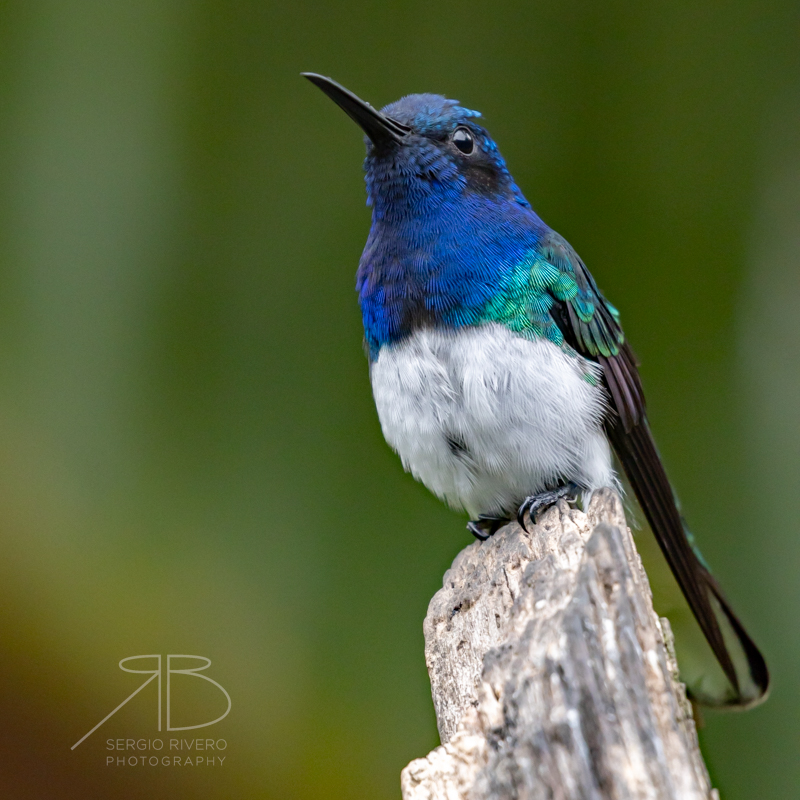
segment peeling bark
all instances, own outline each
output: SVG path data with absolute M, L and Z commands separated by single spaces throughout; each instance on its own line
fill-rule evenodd
M 568 800 L 645 799 L 711 800 L 716 797 L 700 754 L 690 705 L 678 677 L 668 622 L 654 614 L 649 586 L 616 492 L 605 490 L 596 493 L 586 514 L 561 502 L 547 511 L 527 534 L 517 523 L 507 525 L 486 542 L 469 545 L 457 557 L 430 604 L 424 625 L 426 658 L 442 746 L 405 767 L 401 779 L 404 800 L 494 800 L 524 798 Z

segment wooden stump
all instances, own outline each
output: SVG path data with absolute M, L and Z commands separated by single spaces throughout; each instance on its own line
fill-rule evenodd
M 654 613 L 650 589 L 626 521 L 619 496 L 611 490 L 596 492 L 586 514 L 562 502 L 545 512 L 529 533 L 511 523 L 486 542 L 471 544 L 458 555 L 429 607 L 424 625 L 426 658 L 442 746 L 404 768 L 401 779 L 404 800 L 485 800 L 547 798 L 558 800 L 652 799 L 707 800 L 716 797 L 699 751 L 691 709 L 678 675 L 668 623 Z

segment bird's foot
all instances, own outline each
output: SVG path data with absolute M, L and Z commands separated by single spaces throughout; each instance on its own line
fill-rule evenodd
M 477 540 L 481 541 L 485 541 L 496 533 L 498 529 L 508 522 L 508 518 L 499 517 L 491 515 L 480 515 L 477 520 L 467 522 L 467 530 L 474 535 Z
M 527 532 L 525 517 L 526 513 L 534 525 L 540 513 L 560 499 L 567 498 L 572 501 L 576 499 L 580 489 L 575 483 L 570 482 L 552 490 L 548 490 L 536 495 L 527 497 L 519 507 L 517 515 L 517 521 L 523 529 Z

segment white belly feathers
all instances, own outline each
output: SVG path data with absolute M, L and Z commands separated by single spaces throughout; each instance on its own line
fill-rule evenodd
M 482 513 L 514 513 L 524 498 L 571 480 L 587 491 L 617 484 L 602 423 L 606 400 L 600 383 L 601 371 L 595 363 L 566 352 L 546 339 L 525 340 L 497 323 L 455 330 L 421 329 L 397 344 L 382 347 L 370 373 L 375 402 L 385 438 L 401 458 L 405 469 L 451 506 L 467 510 L 473 519 Z

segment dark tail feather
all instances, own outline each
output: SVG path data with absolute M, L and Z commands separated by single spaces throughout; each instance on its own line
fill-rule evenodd
M 674 496 L 646 421 L 642 419 L 631 425 L 626 425 L 618 418 L 607 424 L 607 433 L 661 549 L 702 631 L 733 690 L 723 697 L 697 696 L 698 700 L 706 703 L 744 706 L 765 699 L 769 682 L 768 671 L 763 657 L 734 613 L 716 581 L 707 569 L 684 527 Z

